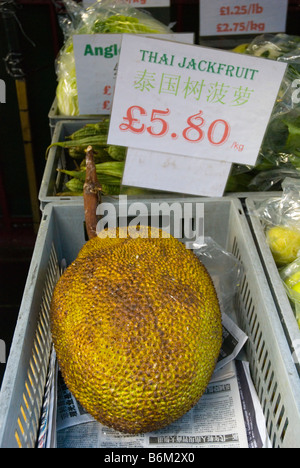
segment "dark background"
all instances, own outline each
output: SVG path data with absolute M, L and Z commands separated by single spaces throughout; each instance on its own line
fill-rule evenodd
M 0 13 L 0 79 L 4 80 L 6 85 L 6 104 L 0 103 L 0 339 L 6 342 L 8 355 L 11 342 L 35 241 L 36 233 L 33 227 L 32 213 L 20 123 L 15 81 L 7 71 L 4 60 L 8 52 L 8 46 L 5 34 L 3 19 Z M 41 182 L 45 165 L 45 150 L 51 141 L 48 114 L 55 95 L 56 86 L 55 59 L 59 50 L 63 43 L 63 35 L 59 25 L 58 18 L 65 13 L 62 2 L 55 0 L 17 0 L 15 9 L 19 25 L 17 26 L 22 58 L 22 67 L 25 73 L 28 98 L 36 182 L 38 190 Z M 197 44 L 199 39 L 199 0 L 172 0 L 170 15 L 158 7 L 151 13 L 162 22 L 176 22 L 173 28 L 174 32 L 194 32 Z M 300 1 L 289 1 L 289 9 L 286 33 L 300 35 Z M 0 383 L 5 368 L 5 364 L 0 364 Z M 240 41 L 246 41 L 244 36 Z M 219 45 L 222 47 L 222 37 Z

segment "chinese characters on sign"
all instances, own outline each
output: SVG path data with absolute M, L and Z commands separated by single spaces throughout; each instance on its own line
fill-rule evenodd
M 196 101 L 203 100 L 212 103 L 227 104 L 233 106 L 240 106 L 248 102 L 254 90 L 242 85 L 231 87 L 220 81 L 210 81 L 202 79 L 202 81 L 194 80 L 189 75 L 185 82 L 180 75 L 163 73 L 159 75 L 156 73 L 150 73 L 145 69 L 137 72 L 134 87 L 142 92 L 156 92 L 159 94 L 171 94 L 177 97 L 180 93 L 186 99 L 192 99 Z

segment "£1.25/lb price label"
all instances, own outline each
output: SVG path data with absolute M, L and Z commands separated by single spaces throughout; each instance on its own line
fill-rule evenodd
M 284 32 L 286 27 L 286 21 L 288 4 L 288 0 L 201 0 L 200 5 L 200 36 L 220 35 L 249 34 Z
M 280 86 L 286 67 L 284 63 L 197 46 L 177 43 L 154 38 L 140 37 L 138 42 L 134 35 L 123 35 L 108 138 L 109 143 L 145 150 L 163 152 L 218 161 L 254 165 Z

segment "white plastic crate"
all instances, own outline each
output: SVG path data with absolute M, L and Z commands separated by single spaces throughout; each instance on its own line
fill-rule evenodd
M 58 171 L 58 169 L 62 169 L 75 170 L 75 164 L 69 156 L 64 148 L 58 146 L 54 146 L 49 151 L 47 155 L 46 163 L 38 197 L 40 202 L 40 206 L 42 210 L 48 202 L 68 201 L 72 202 L 76 199 L 80 199 L 83 203 L 83 197 L 75 197 L 71 196 L 67 197 L 62 197 L 57 195 L 58 193 L 63 191 L 64 183 L 69 179 L 67 175 Z M 52 138 L 51 143 L 63 142 L 70 135 L 88 123 L 96 123 L 101 121 L 103 117 L 99 116 L 99 118 L 82 120 L 82 118 L 77 118 L 71 121 L 63 119 L 56 123 Z
M 100 120 L 104 117 L 108 117 L 107 116 L 99 115 L 85 115 L 81 114 L 76 116 L 68 116 L 60 114 L 59 113 L 58 109 L 57 98 L 55 97 L 48 114 L 49 124 L 50 130 L 50 134 L 51 138 L 54 135 L 56 124 L 62 121 L 66 121 L 66 120 L 74 122 L 78 121 L 87 120 L 91 120 L 96 119 Z
M 300 331 L 291 305 L 279 274 L 277 267 L 270 249 L 267 243 L 263 225 L 260 219 L 255 214 L 255 210 L 262 201 L 262 199 L 255 196 L 248 197 L 245 202 L 251 228 L 253 232 L 253 236 L 257 246 L 269 285 L 278 309 L 278 313 L 284 329 L 300 378 Z M 272 199 L 277 197 L 272 195 Z
M 54 146 L 49 150 L 38 196 L 41 210 L 49 203 L 56 203 L 62 201 L 72 203 L 83 203 L 83 196 L 62 196 L 57 194 L 64 191 L 64 185 L 69 179 L 69 177 L 57 169 L 62 169 L 75 170 L 75 163 L 64 148 L 58 146 Z M 62 141 L 80 128 L 89 123 L 97 123 L 108 116 L 97 116 L 99 118 L 83 120 L 79 118 L 72 120 L 62 120 L 56 123 L 51 143 L 56 143 Z M 138 197 L 145 197 L 147 192 L 149 197 L 155 198 L 158 197 L 170 198 L 171 196 L 177 198 L 185 195 L 156 191 L 144 190 Z M 115 197 L 107 195 L 104 199 L 111 199 Z M 127 197 L 134 199 L 136 196 L 131 195 Z
M 253 379 L 266 419 L 269 436 L 274 447 L 300 447 L 300 382 L 287 341 L 278 316 L 276 307 L 257 253 L 241 203 L 236 198 L 209 199 L 188 198 L 176 200 L 180 203 L 192 202 L 194 218 L 196 214 L 196 203 L 203 202 L 204 209 L 205 236 L 210 236 L 225 249 L 233 253 L 243 263 L 244 271 L 237 300 L 237 322 L 249 337 L 245 352 L 249 361 Z M 53 289 L 59 275 L 59 264 L 64 257 L 68 264 L 75 259 L 79 250 L 85 242 L 84 227 L 84 209 L 82 204 L 72 204 L 62 202 L 55 204 L 48 204 L 45 208 L 32 259 L 19 316 L 0 395 L 0 447 L 34 447 L 36 443 L 39 419 L 50 349 L 49 304 Z M 151 199 L 142 200 L 150 210 Z M 121 212 L 119 205 L 116 200 L 116 212 Z M 174 203 L 174 199 L 170 199 L 169 204 Z

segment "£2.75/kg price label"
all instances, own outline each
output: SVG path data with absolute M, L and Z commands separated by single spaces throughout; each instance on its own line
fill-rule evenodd
M 151 151 L 163 152 L 225 162 L 255 165 L 260 147 L 286 68 L 286 64 L 250 56 L 158 39 L 154 38 L 140 37 L 138 41 L 134 35 L 123 35 L 108 138 L 109 144 L 114 144 Z

